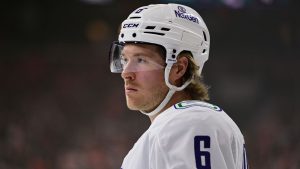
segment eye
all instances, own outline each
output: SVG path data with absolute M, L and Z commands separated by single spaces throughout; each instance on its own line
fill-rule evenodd
M 141 57 L 139 57 L 138 59 L 137 57 L 137 62 L 140 63 L 146 63 L 147 61 L 147 60 Z

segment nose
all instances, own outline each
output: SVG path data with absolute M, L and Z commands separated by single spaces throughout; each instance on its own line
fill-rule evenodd
M 133 61 L 129 61 L 125 64 L 127 65 L 124 65 L 123 70 L 121 74 L 121 76 L 125 81 L 125 79 L 127 80 L 131 80 L 135 79 L 135 73 L 133 73 L 137 71 L 135 71 L 135 67 L 136 67 L 134 63 L 131 62 Z
M 121 73 L 121 77 L 125 80 L 134 80 L 135 78 L 135 73 L 133 72 L 124 71 Z

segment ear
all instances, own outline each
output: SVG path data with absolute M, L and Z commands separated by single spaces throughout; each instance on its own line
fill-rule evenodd
M 173 66 L 170 72 L 170 76 L 169 77 L 170 83 L 177 86 L 177 85 L 181 85 L 181 80 L 180 80 L 184 75 L 187 70 L 189 62 L 188 63 L 188 58 L 185 56 L 183 55 L 179 57 L 178 56 L 177 61 Z

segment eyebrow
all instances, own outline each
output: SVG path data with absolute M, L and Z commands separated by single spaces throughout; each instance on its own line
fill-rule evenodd
M 129 56 L 134 56 L 134 57 L 138 56 L 142 56 L 146 57 L 151 58 L 150 56 L 145 53 L 140 53 L 142 52 L 138 53 L 133 54 L 135 55 L 131 55 Z M 127 56 L 123 53 L 125 52 L 121 52 L 122 57 L 123 56 Z

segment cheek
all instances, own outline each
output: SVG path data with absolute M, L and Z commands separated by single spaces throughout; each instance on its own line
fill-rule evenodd
M 163 72 L 161 70 L 159 71 L 152 71 L 141 73 L 137 79 L 139 79 L 140 83 L 144 85 L 145 87 L 149 88 L 162 87 L 162 85 L 165 85 L 164 76 Z

